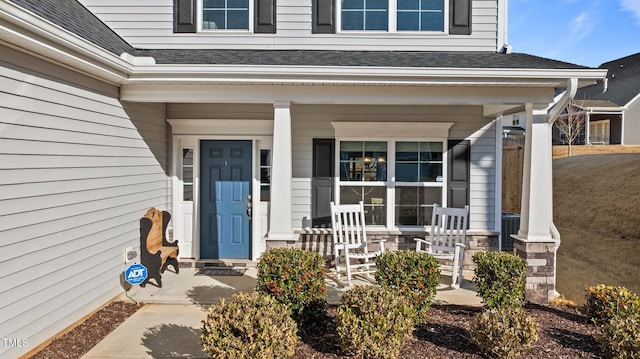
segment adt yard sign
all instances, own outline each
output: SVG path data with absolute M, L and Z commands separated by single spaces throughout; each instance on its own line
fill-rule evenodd
M 127 268 L 125 272 L 125 280 L 133 285 L 137 285 L 143 282 L 147 277 L 147 268 L 143 265 L 138 263 L 134 263 Z

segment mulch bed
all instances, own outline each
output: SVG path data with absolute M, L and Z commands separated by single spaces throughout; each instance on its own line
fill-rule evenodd
M 482 358 L 474 344 L 471 343 L 469 331 L 471 321 L 482 309 L 477 307 L 446 305 L 433 305 L 429 312 L 428 323 L 417 326 L 413 336 L 401 349 L 399 359 L 443 358 Z M 529 304 L 525 308 L 529 314 L 535 317 L 540 327 L 539 340 L 529 353 L 521 358 L 601 358 L 601 353 L 595 338 L 600 330 L 574 309 L 566 307 L 544 306 Z M 317 323 L 301 330 L 301 341 L 298 345 L 294 359 L 310 358 L 347 358 L 338 354 L 339 350 L 335 335 L 335 324 L 332 319 L 336 308 L 329 308 L 330 320 L 325 323 Z
M 113 302 L 95 313 L 82 323 L 61 337 L 53 340 L 52 343 L 47 346 L 30 358 L 42 359 L 45 358 L 80 358 L 89 351 L 105 337 L 119 326 L 123 322 L 141 307 L 133 303 L 117 302 Z
M 476 347 L 470 341 L 469 329 L 472 318 L 480 312 L 481 308 L 475 307 L 446 305 L 433 305 L 429 312 L 428 323 L 416 326 L 413 337 L 401 348 L 400 359 L 444 358 L 481 358 Z M 601 358 L 601 353 L 595 338 L 600 330 L 576 310 L 567 307 L 545 306 L 528 304 L 525 309 L 537 319 L 540 329 L 540 339 L 531 351 L 522 358 Z M 114 302 L 96 313 L 83 323 L 55 341 L 31 358 L 79 358 L 87 352 L 140 307 L 132 303 Z M 297 346 L 294 358 L 299 359 L 347 358 L 340 353 L 335 334 L 335 325 L 333 318 L 337 307 L 333 306 L 329 308 L 329 319 L 324 322 L 316 322 L 300 329 L 301 340 Z

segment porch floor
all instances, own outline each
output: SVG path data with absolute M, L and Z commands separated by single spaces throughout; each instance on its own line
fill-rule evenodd
M 143 358 L 176 357 L 207 358 L 201 347 L 199 336 L 201 332 L 202 320 L 206 318 L 206 310 L 212 303 L 216 303 L 222 298 L 230 300 L 234 292 L 241 291 L 251 291 L 255 288 L 257 271 L 255 266 L 246 265 L 243 275 L 209 275 L 199 274 L 199 268 L 181 268 L 180 273 L 176 274 L 168 270 L 163 275 L 163 289 L 150 284 L 143 288 L 135 285 L 128 293 L 129 298 L 146 304 L 142 308 L 110 334 L 82 358 Z M 472 271 L 465 271 L 464 279 L 460 289 L 453 289 L 448 286 L 449 278 L 444 275 L 433 304 L 481 305 L 480 298 L 476 296 L 476 290 L 471 281 Z M 348 288 L 343 283 L 332 278 L 327 278 L 327 299 L 330 304 L 338 304 L 341 297 Z M 354 284 L 374 284 L 372 279 L 355 277 Z M 129 300 L 123 295 L 122 300 Z

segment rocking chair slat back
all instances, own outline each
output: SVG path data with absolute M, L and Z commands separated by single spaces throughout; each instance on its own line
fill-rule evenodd
M 366 244 L 366 231 L 364 223 L 364 212 L 362 203 L 358 204 L 334 206 L 332 209 L 334 213 L 332 213 L 333 222 L 333 229 L 334 243 L 341 243 L 349 247 L 360 247 Z

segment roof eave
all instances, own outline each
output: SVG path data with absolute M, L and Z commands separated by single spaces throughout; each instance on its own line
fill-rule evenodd
M 332 84 L 427 85 L 436 86 L 503 86 L 564 88 L 568 78 L 578 78 L 581 86 L 587 86 L 606 76 L 606 70 L 594 69 L 575 69 L 465 68 L 411 67 L 332 66 L 217 65 L 199 65 L 161 65 L 137 66 L 133 75 L 124 83 L 129 84 L 160 83 L 249 83 L 253 82 L 263 84 L 269 83 Z
M 122 83 L 133 70 L 133 66 L 114 54 L 44 19 L 13 3 L 2 1 L 0 5 L 0 42 L 6 45 L 64 67 L 68 68 L 109 83 L 118 85 Z

